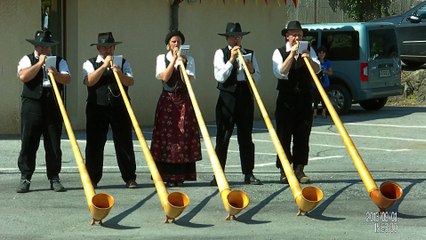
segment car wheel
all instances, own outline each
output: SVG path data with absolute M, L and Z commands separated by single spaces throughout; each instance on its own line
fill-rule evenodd
M 408 60 L 402 60 L 403 63 L 409 67 L 413 68 L 417 68 L 423 65 L 424 64 L 426 63 L 424 62 L 420 62 Z
M 338 84 L 334 85 L 332 83 L 329 88 L 329 97 L 336 111 L 339 115 L 343 115 L 348 113 L 351 107 L 352 102 L 352 98 L 347 88 L 342 85 Z
M 386 96 L 385 98 L 381 98 L 368 100 L 362 101 L 359 102 L 360 106 L 366 110 L 376 110 L 376 111 L 384 107 L 388 99 Z

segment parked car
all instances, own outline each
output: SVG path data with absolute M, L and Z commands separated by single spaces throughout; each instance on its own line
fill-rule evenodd
M 401 54 L 401 58 L 402 62 L 409 66 L 414 67 L 418 67 L 426 63 L 426 1 L 424 1 L 417 5 L 403 14 L 399 15 L 382 18 L 374 20 L 374 22 L 390 22 L 395 24 L 397 32 L 399 38 L 399 42 Z
M 391 23 L 351 22 L 347 23 L 308 24 L 301 26 L 309 31 L 305 35 L 307 40 L 311 42 L 311 46 L 316 49 L 321 46 L 328 48 L 328 57 L 332 62 L 333 75 L 330 78 L 329 96 L 336 110 L 339 114 L 345 114 L 350 110 L 352 103 L 359 103 L 365 110 L 379 110 L 385 105 L 389 96 L 400 95 L 403 91 L 403 87 L 401 84 L 401 63 L 395 25 Z

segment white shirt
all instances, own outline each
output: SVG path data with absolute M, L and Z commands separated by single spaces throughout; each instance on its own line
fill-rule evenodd
M 280 69 L 284 61 L 283 57 L 281 55 L 279 50 L 277 49 L 276 49 L 273 54 L 272 59 L 272 63 L 273 73 L 276 78 L 281 79 L 288 79 L 288 74 L 282 74 L 280 71 Z M 319 65 L 320 65 L 320 62 L 316 54 L 315 49 L 314 51 L 312 47 L 310 49 L 310 58 Z M 290 52 L 291 50 L 291 48 L 289 42 L 286 42 L 286 52 Z M 298 56 L 295 56 L 295 58 L 296 60 Z
M 86 79 L 87 75 L 95 71 L 93 64 L 88 60 L 86 60 L 83 64 L 83 79 Z M 133 73 L 130 65 L 128 61 L 125 61 L 122 68 L 122 71 L 125 75 L 133 78 Z M 97 63 L 99 63 L 104 62 L 104 58 L 100 55 L 98 55 L 95 61 Z
M 165 54 L 161 54 L 157 56 L 156 61 L 156 72 L 155 77 L 160 80 L 164 80 L 160 78 L 160 73 L 161 73 L 167 68 L 165 60 Z M 190 56 L 186 56 L 187 64 L 185 68 L 186 68 L 186 72 L 188 76 L 195 79 L 195 63 L 194 58 Z M 171 62 L 173 58 L 173 57 L 170 51 L 166 54 L 167 59 Z M 174 68 L 177 69 L 177 68 L 180 63 L 180 59 L 175 62 Z
M 219 82 L 225 82 L 231 74 L 233 67 L 233 65 L 227 60 L 225 63 L 224 59 L 224 55 L 222 49 L 218 49 L 215 53 L 214 58 L 214 73 L 215 79 Z M 252 61 L 255 72 L 251 75 L 253 79 L 256 83 L 260 80 L 260 71 L 254 52 L 253 53 Z M 239 67 L 237 75 L 237 81 L 247 81 L 244 70 L 240 62 L 238 57 L 236 60 L 238 63 Z M 245 55 L 246 52 L 242 47 L 241 49 L 241 53 Z M 232 49 L 232 47 L 228 45 L 228 49 Z
M 18 64 L 17 70 L 18 78 L 19 76 L 19 72 L 23 69 L 28 68 L 32 66 L 30 58 L 26 55 L 22 57 Z M 67 63 L 63 58 L 59 63 L 59 69 L 56 70 L 62 74 L 66 74 L 70 75 L 69 70 Z M 44 63 L 42 67 L 43 71 L 43 87 L 51 87 L 51 85 L 50 81 L 48 77 L 48 72 L 46 68 L 45 70 L 45 66 Z M 35 58 L 39 60 L 39 55 L 37 51 L 34 51 Z

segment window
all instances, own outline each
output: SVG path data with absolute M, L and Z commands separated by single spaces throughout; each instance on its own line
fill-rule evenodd
M 370 46 L 369 54 L 369 58 L 373 59 L 377 59 L 392 58 L 397 56 L 397 52 L 396 39 L 395 31 L 388 29 L 378 29 L 380 30 L 369 31 L 369 48 Z
M 307 32 L 305 35 L 305 36 L 304 40 L 309 42 L 310 46 L 314 48 L 316 50 L 318 46 L 317 47 L 318 41 L 317 42 L 318 36 L 318 32 Z
M 359 33 L 355 31 L 324 31 L 322 37 L 322 44 L 327 48 L 329 52 L 328 56 L 330 60 L 359 60 Z
M 413 15 L 415 15 L 421 18 L 422 19 L 426 19 L 426 4 L 424 5 L 417 10 L 417 12 Z

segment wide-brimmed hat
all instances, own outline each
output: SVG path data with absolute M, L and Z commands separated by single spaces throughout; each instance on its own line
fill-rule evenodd
M 174 36 L 178 36 L 180 37 L 182 42 L 181 44 L 184 44 L 185 40 L 185 37 L 183 33 L 177 30 L 175 30 L 170 32 L 166 35 L 165 40 L 165 44 L 167 45 L 172 37 Z
M 106 32 L 104 33 L 99 33 L 98 36 L 98 41 L 99 42 L 90 44 L 90 46 L 96 45 L 99 46 L 113 46 L 121 43 L 123 42 L 115 42 L 115 40 L 111 32 Z
M 302 30 L 304 33 L 307 32 L 307 29 L 303 29 L 300 22 L 296 20 L 297 21 L 292 21 L 288 22 L 286 27 L 282 29 L 281 34 L 283 36 L 285 36 L 288 31 L 291 30 Z
M 50 47 L 59 44 L 59 42 L 52 39 L 52 35 L 50 31 L 49 30 L 45 30 L 43 31 L 39 30 L 37 31 L 36 31 L 34 39 L 25 39 L 29 42 L 35 46 Z
M 237 23 L 228 22 L 226 28 L 225 33 L 218 33 L 218 35 L 225 36 L 241 36 L 249 34 L 251 32 L 242 32 L 241 26 L 240 23 L 236 22 Z

